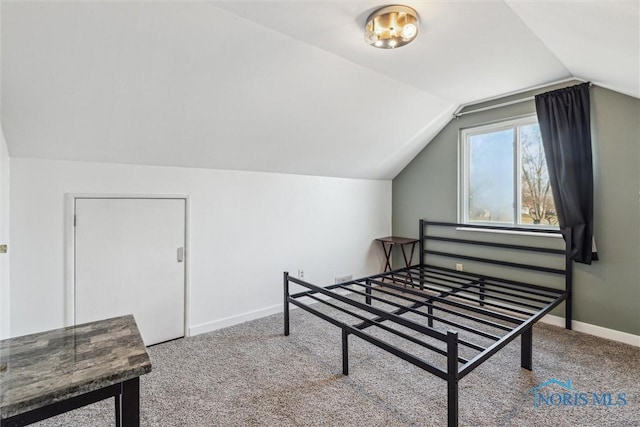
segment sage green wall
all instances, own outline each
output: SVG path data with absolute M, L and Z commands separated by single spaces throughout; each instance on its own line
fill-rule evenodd
M 591 89 L 592 131 L 595 182 L 594 197 L 595 235 L 600 259 L 591 265 L 575 264 L 574 289 L 574 320 L 580 321 L 624 332 L 640 335 L 640 100 L 593 85 Z M 393 181 L 393 235 L 412 237 L 418 237 L 418 219 L 423 218 L 435 220 L 457 221 L 458 140 L 460 129 L 493 121 L 535 113 L 533 100 L 522 103 L 468 115 L 452 120 Z M 564 316 L 563 307 L 554 310 L 553 314 Z M 525 96 L 554 89 L 549 88 L 521 95 Z

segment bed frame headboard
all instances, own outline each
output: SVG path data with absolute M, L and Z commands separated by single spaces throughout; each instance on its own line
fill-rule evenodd
M 420 261 L 422 265 L 427 265 L 426 259 L 428 255 L 485 264 L 495 265 L 517 269 L 541 272 L 564 276 L 564 284 L 566 296 L 565 301 L 565 327 L 571 330 L 572 312 L 572 295 L 573 265 L 570 248 L 571 236 L 571 228 L 557 230 L 490 226 L 484 225 L 473 225 L 447 222 L 431 221 L 420 219 L 419 241 Z M 435 228 L 446 228 L 455 230 L 502 231 L 508 231 L 524 233 L 547 234 L 559 234 L 564 238 L 564 249 L 560 249 L 490 241 L 474 240 L 456 237 L 451 237 L 451 233 L 443 236 L 431 231 Z M 534 263 L 516 262 L 484 256 L 485 251 L 480 252 L 479 256 L 430 249 L 426 246 L 428 241 L 451 243 L 458 245 L 466 245 L 520 252 L 556 255 L 564 257 L 564 268 L 554 268 Z

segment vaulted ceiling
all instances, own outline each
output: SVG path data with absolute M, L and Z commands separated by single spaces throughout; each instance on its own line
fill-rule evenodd
M 11 156 L 173 166 L 230 169 L 391 180 L 449 120 L 459 105 L 575 76 L 635 97 L 640 97 L 640 5 L 639 1 L 407 1 L 421 16 L 420 36 L 410 45 L 394 50 L 378 50 L 363 41 L 363 26 L 368 14 L 387 3 L 376 1 L 64 1 L 1 1 L 1 121 Z

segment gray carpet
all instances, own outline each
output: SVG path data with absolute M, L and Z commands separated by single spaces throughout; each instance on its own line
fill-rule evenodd
M 282 336 L 282 315 L 276 315 L 206 334 L 149 347 L 154 372 L 141 378 L 141 426 L 446 426 L 446 382 L 354 337 L 350 341 L 350 376 L 341 376 L 341 335 L 339 329 L 318 318 L 299 310 L 291 310 L 291 336 Z M 520 368 L 520 344 L 518 340 L 507 346 L 460 382 L 460 426 L 640 426 L 640 348 L 630 346 L 546 325 L 537 325 L 534 329 L 534 371 L 530 372 Z M 625 393 L 627 404 L 622 406 L 587 405 L 581 406 L 534 406 L 530 389 L 552 378 L 571 382 L 577 392 L 603 394 L 611 391 L 614 403 L 618 393 Z M 40 427 L 61 426 L 113 426 L 113 401 L 108 400 L 35 424 Z M 564 392 L 552 385 L 549 392 Z

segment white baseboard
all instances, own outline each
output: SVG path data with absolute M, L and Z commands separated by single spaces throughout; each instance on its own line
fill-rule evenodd
M 640 336 L 603 327 L 587 323 L 573 320 L 572 323 L 572 329 L 579 332 L 627 344 L 638 347 L 640 347 Z M 552 315 L 546 315 L 539 321 L 543 323 L 561 327 L 565 327 L 565 318 L 563 317 Z
M 192 336 L 213 331 L 263 317 L 283 312 L 283 305 L 281 304 L 276 305 L 253 311 L 213 321 L 190 327 L 189 330 L 189 336 Z M 298 299 L 302 302 L 307 304 L 315 302 L 314 300 L 307 297 Z M 331 298 L 321 294 L 317 297 L 324 300 L 330 299 Z M 350 292 L 346 291 L 339 291 L 338 294 L 347 294 Z M 290 309 L 297 309 L 296 305 L 290 305 Z
M 283 308 L 282 304 L 276 305 L 257 310 L 236 315 L 193 326 L 189 328 L 189 335 L 191 336 L 213 331 L 263 317 L 282 312 Z

